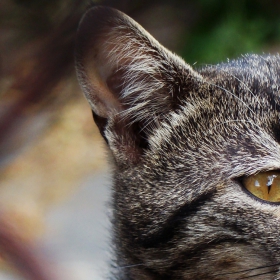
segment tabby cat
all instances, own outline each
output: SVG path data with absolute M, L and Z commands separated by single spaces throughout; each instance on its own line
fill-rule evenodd
M 79 26 L 76 49 L 76 66 L 79 83 L 92 109 L 94 120 L 106 142 L 114 164 L 113 195 L 113 239 L 115 258 L 111 279 L 135 279 L 139 280 L 162 279 L 280 279 L 280 145 L 280 91 L 280 55 L 245 55 L 239 59 L 194 70 L 180 58 L 163 47 L 135 21 L 119 11 L 103 7 L 93 7 L 84 16 Z

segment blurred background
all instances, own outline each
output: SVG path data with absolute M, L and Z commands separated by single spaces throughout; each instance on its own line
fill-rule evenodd
M 245 53 L 277 53 L 280 45 L 280 0 L 227 0 L 171 0 L 98 1 L 70 0 L 1 0 L 0 5 L 0 210 L 8 221 L 14 225 L 20 233 L 22 239 L 35 245 L 60 274 L 60 279 L 77 280 L 104 279 L 108 270 L 108 261 L 110 257 L 108 216 L 110 196 L 110 169 L 106 161 L 106 148 L 92 120 L 91 112 L 77 84 L 75 76 L 73 54 L 75 35 L 79 20 L 86 9 L 91 5 L 100 4 L 117 8 L 125 12 L 137 21 L 165 46 L 180 55 L 195 68 L 237 57 Z M 10 280 L 23 279 L 0 258 L 1 269 L 0 280 Z

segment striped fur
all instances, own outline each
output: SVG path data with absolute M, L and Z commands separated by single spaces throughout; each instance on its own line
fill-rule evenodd
M 113 244 L 115 252 L 114 268 L 112 272 L 112 279 L 135 279 L 139 280 L 162 279 L 244 279 L 248 277 L 265 280 L 280 279 L 279 267 L 280 259 L 279 239 L 280 225 L 280 205 L 262 202 L 244 191 L 239 178 L 263 171 L 280 169 L 279 127 L 280 107 L 279 91 L 280 69 L 280 56 L 247 55 L 235 60 L 195 71 L 180 58 L 164 48 L 134 21 L 120 12 L 109 8 L 95 7 L 87 11 L 80 24 L 77 37 L 76 57 L 77 75 L 83 91 L 91 106 L 95 121 L 108 145 L 114 163 L 113 212 Z

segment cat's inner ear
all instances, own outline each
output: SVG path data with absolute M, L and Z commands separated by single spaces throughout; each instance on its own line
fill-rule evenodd
M 135 21 L 117 10 L 103 7 L 96 7 L 89 10 L 82 19 L 78 30 L 76 48 L 76 65 L 79 82 L 86 97 L 92 108 L 94 118 L 102 134 L 106 138 L 105 132 L 108 122 L 120 122 L 115 125 L 117 133 L 130 133 L 134 134 L 133 138 L 138 139 L 137 133 L 145 133 L 149 126 L 154 127 L 166 114 L 179 108 L 185 104 L 185 95 L 192 91 L 194 86 L 201 77 L 179 58 L 163 47 Z M 128 127 L 135 126 L 130 129 L 120 129 L 121 125 Z

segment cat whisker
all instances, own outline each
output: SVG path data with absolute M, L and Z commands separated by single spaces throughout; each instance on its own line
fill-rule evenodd
M 204 81 L 208 84 L 216 87 L 222 90 L 236 98 L 237 100 L 241 102 L 244 106 L 248 108 L 250 112 L 254 115 L 256 115 L 255 113 L 245 102 L 232 92 L 222 87 L 215 84 L 211 83 L 207 81 Z
M 278 272 L 278 268 L 277 270 L 274 270 L 262 273 L 252 275 L 239 278 L 235 279 L 237 280 L 242 279 L 247 279 L 259 276 L 261 276 L 269 274 Z
M 234 272 L 223 273 L 217 274 L 212 275 L 215 276 L 231 275 L 244 273 L 248 273 L 249 272 L 258 270 L 272 267 L 279 266 L 280 264 L 280 263 L 275 263 L 275 264 L 263 266 L 256 267 L 249 269 L 236 271 Z M 268 272 L 265 273 L 272 273 L 272 271 Z M 245 279 L 243 278 L 237 278 L 240 279 Z M 259 274 L 258 275 L 254 275 L 254 276 L 258 276 Z M 245 276 L 248 277 L 250 276 Z
M 116 269 L 120 269 L 131 268 L 140 266 L 144 266 L 144 263 L 139 263 L 141 264 L 136 264 L 130 265 L 120 266 L 116 267 Z
M 250 90 L 249 86 L 237 77 L 231 73 L 222 69 L 218 69 L 220 70 L 227 74 L 228 74 L 234 78 L 242 84 L 249 92 L 254 98 L 255 99 L 257 100 L 257 102 L 260 106 L 261 107 L 262 107 L 261 103 L 258 101 L 260 100 L 255 98 L 258 96 L 256 95 Z

